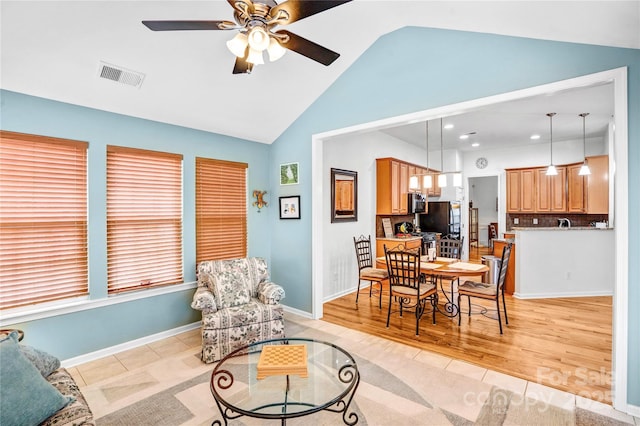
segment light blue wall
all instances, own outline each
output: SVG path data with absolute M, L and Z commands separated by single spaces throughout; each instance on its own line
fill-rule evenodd
M 183 261 L 185 282 L 195 282 L 195 157 L 199 156 L 248 163 L 248 190 L 269 188 L 268 159 L 269 145 L 262 144 L 176 126 L 115 114 L 6 91 L 0 91 L 2 130 L 89 141 L 88 172 L 89 194 L 89 266 L 91 299 L 106 298 L 107 269 L 106 263 L 106 144 L 117 145 L 183 154 L 183 175 Z M 25 342 L 66 359 L 195 322 L 200 320 L 199 312 L 189 308 L 193 289 L 176 293 L 89 310 L 47 319 L 12 325 L 26 331 Z M 257 214 L 257 209 L 249 205 L 249 255 L 270 258 L 269 228 L 270 207 Z
M 353 64 L 272 146 L 273 176 L 278 164 L 289 161 L 300 162 L 301 184 L 295 190 L 302 195 L 302 219 L 293 223 L 272 217 L 272 260 L 274 280 L 286 288 L 287 304 L 311 313 L 312 302 L 311 225 L 311 135 L 318 133 L 408 113 L 498 94 L 621 67 L 628 67 L 629 115 L 629 189 L 630 228 L 629 313 L 628 399 L 631 404 L 640 405 L 640 309 L 640 263 L 636 261 L 640 256 L 639 224 L 637 220 L 640 202 L 640 118 L 640 50 L 612 48 L 465 32 L 408 27 L 382 37 Z M 273 195 L 289 195 L 290 187 L 274 187 Z

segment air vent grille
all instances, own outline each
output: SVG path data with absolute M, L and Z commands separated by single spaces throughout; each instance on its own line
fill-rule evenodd
M 139 88 L 144 80 L 145 75 L 139 72 L 133 71 L 114 65 L 101 62 L 98 73 L 99 77 Z

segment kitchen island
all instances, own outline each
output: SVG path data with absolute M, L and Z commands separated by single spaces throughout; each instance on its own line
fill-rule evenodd
M 598 296 L 612 295 L 614 286 L 614 233 L 612 228 L 579 227 L 563 228 L 555 227 L 551 228 L 538 227 L 534 228 L 512 228 L 515 233 L 515 241 L 518 247 L 518 255 L 516 259 L 516 285 L 514 296 L 518 298 L 540 298 Z
M 393 248 L 401 244 L 410 249 L 413 248 L 421 247 L 422 243 L 422 237 L 418 236 L 408 236 L 406 237 L 392 237 L 388 238 L 384 237 L 380 237 L 376 238 L 376 253 L 374 254 L 374 258 L 379 257 L 384 257 L 385 255 L 384 248 L 385 244 L 388 249 Z

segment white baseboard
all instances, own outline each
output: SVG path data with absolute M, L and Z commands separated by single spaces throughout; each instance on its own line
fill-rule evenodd
M 627 407 L 627 413 L 636 417 L 640 417 L 640 406 L 630 405 L 632 404 L 627 404 L 626 409 Z
M 284 305 L 282 305 L 285 312 L 289 312 L 300 316 L 309 319 L 313 319 L 313 317 L 311 313 L 303 311 Z
M 517 299 L 533 299 L 556 298 L 586 297 L 609 296 L 613 296 L 613 293 L 609 291 L 602 291 L 598 292 L 583 292 L 585 293 L 578 292 L 556 293 L 530 293 L 524 294 L 517 292 L 513 292 L 513 297 Z
M 175 328 L 120 344 L 89 353 L 61 361 L 61 365 L 64 367 L 71 367 L 92 361 L 121 352 L 145 345 L 157 341 L 183 333 L 195 329 L 200 328 L 201 322 L 200 321 Z

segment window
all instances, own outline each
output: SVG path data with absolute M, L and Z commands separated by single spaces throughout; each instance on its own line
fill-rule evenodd
M 182 251 L 182 155 L 113 146 L 107 146 L 107 248 L 108 294 L 137 289 L 179 283 L 183 282 Z
M 88 143 L 53 138 L 0 131 L 0 310 L 88 295 L 87 231 L 87 153 Z
M 247 235 L 246 174 L 247 164 L 202 158 L 196 158 L 196 261 L 237 258 L 247 256 Z

